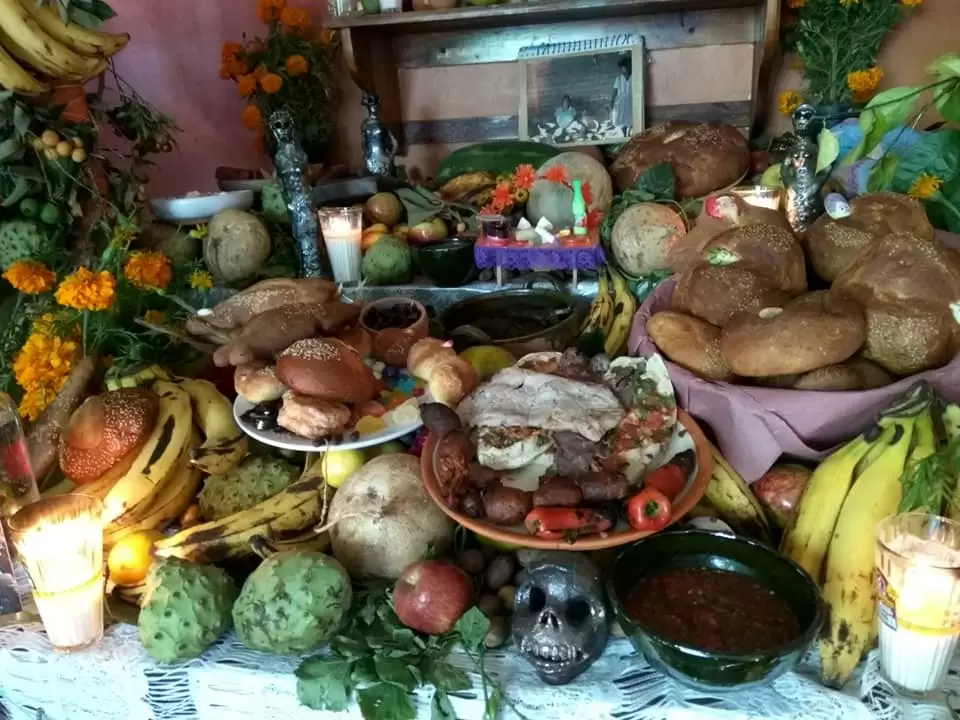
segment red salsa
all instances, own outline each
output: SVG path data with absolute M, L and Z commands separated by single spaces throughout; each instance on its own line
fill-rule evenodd
M 780 597 L 748 576 L 732 572 L 698 568 L 671 570 L 644 578 L 628 594 L 625 604 L 626 613 L 639 623 L 666 639 L 692 647 L 714 652 L 744 654 L 773 650 L 789 643 L 800 634 L 799 622 L 790 606 Z

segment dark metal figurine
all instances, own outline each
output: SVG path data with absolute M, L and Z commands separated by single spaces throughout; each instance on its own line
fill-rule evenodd
M 794 142 L 781 164 L 781 175 L 785 190 L 785 213 L 793 231 L 799 235 L 805 233 L 816 218 L 824 212 L 821 190 L 829 175 L 829 169 L 819 174 L 816 171 L 818 148 L 816 134 L 816 112 L 812 105 L 800 105 L 793 115 L 794 135 Z
M 374 93 L 364 92 L 362 102 L 368 113 L 368 117 L 361 124 L 361 137 L 365 174 L 370 175 L 391 177 L 395 174 L 394 159 L 397 149 L 397 143 L 395 138 L 388 128 L 383 124 L 379 114 L 379 97 Z
M 290 214 L 293 233 L 298 245 L 300 260 L 300 273 L 302 277 L 323 277 L 318 248 L 318 219 L 309 188 L 304 174 L 308 164 L 308 158 L 299 141 L 295 124 L 289 112 L 285 110 L 277 110 L 269 116 L 268 123 L 275 142 L 274 162 L 283 196 Z

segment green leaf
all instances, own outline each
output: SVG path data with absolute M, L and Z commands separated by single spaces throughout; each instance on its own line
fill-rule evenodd
M 365 685 L 379 682 L 380 678 L 377 672 L 375 663 L 373 658 L 366 658 L 354 662 L 351 677 L 355 685 Z
M 939 57 L 927 68 L 927 72 L 942 78 L 953 77 L 960 78 L 960 53 L 952 52 Z
M 70 20 L 86 28 L 95 30 L 100 28 L 106 20 L 113 18 L 116 14 L 111 7 L 101 0 L 73 0 L 69 3 L 68 14 Z
M 426 662 L 425 673 L 425 678 L 427 682 L 432 684 L 439 690 L 446 692 L 457 692 L 471 689 L 473 685 L 469 677 L 465 672 L 446 661 L 441 660 Z
M 448 696 L 448 694 L 438 688 L 433 697 L 431 704 L 431 720 L 457 720 L 456 715 Z
M 877 163 L 871 171 L 868 181 L 868 190 L 871 192 L 879 192 L 889 190 L 891 186 L 900 161 L 898 157 L 892 154 L 887 154 Z
M 479 650 L 490 627 L 490 621 L 484 613 L 476 607 L 472 607 L 460 617 L 453 630 L 467 649 L 475 651 Z
M 29 182 L 23 176 L 13 176 L 14 187 L 3 198 L 2 207 L 10 207 L 20 202 L 29 192 Z
M 949 122 L 960 123 L 960 82 L 938 87 L 934 92 L 934 99 L 936 106 L 944 119 Z
M 502 691 L 499 685 L 494 685 L 489 688 L 489 693 L 486 699 L 484 717 L 487 720 L 495 720 L 500 717 L 500 713 L 502 704 Z
M 350 661 L 365 658 L 369 653 L 369 649 L 366 643 L 361 642 L 354 638 L 344 635 L 335 638 L 331 645 L 332 651 L 341 659 Z
M 14 108 L 13 117 L 13 121 L 14 129 L 18 136 L 23 137 L 27 132 L 29 130 L 31 119 L 29 115 L 21 104 L 17 103 Z
M 675 200 L 675 176 L 670 162 L 663 162 L 650 167 L 639 177 L 635 187 L 638 191 L 649 194 L 651 200 Z
M 380 680 L 384 682 L 393 684 L 403 688 L 406 692 L 412 692 L 419 684 L 405 662 L 399 659 L 385 658 L 376 658 L 374 662 L 377 674 Z
M 764 172 L 761 178 L 761 184 L 764 186 L 774 188 L 782 188 L 783 186 L 781 165 L 779 163 L 775 163 L 767 168 Z
M 830 169 L 839 156 L 840 150 L 839 141 L 835 135 L 828 129 L 824 128 L 819 134 L 818 143 L 818 150 L 816 166 L 816 172 L 818 175 Z
M 416 709 L 405 691 L 397 685 L 382 683 L 357 691 L 357 700 L 364 720 L 416 720 Z
M 894 87 L 880 92 L 871 99 L 866 108 L 882 116 L 886 121 L 888 128 L 892 128 L 906 123 L 913 113 L 919 97 L 919 88 L 911 87 Z
M 23 146 L 19 139 L 15 137 L 9 137 L 1 142 L 0 143 L 0 162 L 6 162 L 16 158 L 23 151 Z
M 955 177 L 960 171 L 960 130 L 949 129 L 923 134 L 919 141 L 901 154 L 900 163 L 893 177 L 892 188 L 895 192 L 907 192 L 915 179 L 923 172 L 944 180 Z
M 348 708 L 350 693 L 350 663 L 334 659 L 313 658 L 303 661 L 296 671 L 298 700 L 304 705 L 314 710 L 326 710 L 334 712 L 342 712 Z

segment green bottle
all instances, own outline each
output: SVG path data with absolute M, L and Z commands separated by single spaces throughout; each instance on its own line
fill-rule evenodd
M 586 236 L 588 231 L 587 226 L 587 209 L 582 190 L 582 184 L 580 180 L 573 180 L 572 186 L 573 192 L 572 211 L 574 219 L 573 234 L 576 236 Z

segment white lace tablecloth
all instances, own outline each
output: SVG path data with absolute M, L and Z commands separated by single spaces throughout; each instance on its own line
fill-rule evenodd
M 11 720 L 314 720 L 362 716 L 356 707 L 344 714 L 319 713 L 298 705 L 293 672 L 300 658 L 272 656 L 246 649 L 231 634 L 195 661 L 175 666 L 158 666 L 147 657 L 138 640 L 135 626 L 111 625 L 98 647 L 66 655 L 54 652 L 39 624 L 0 628 L 0 700 Z M 960 660 L 955 660 L 946 684 L 944 698 L 924 704 L 897 697 L 879 675 L 876 652 L 869 657 L 861 674 L 844 693 L 826 690 L 815 681 L 814 659 L 768 686 L 721 695 L 690 690 L 652 669 L 624 639 L 612 640 L 602 658 L 571 685 L 556 688 L 543 685 L 521 658 L 508 649 L 487 654 L 487 668 L 503 685 L 511 701 L 528 720 L 695 720 L 701 718 L 787 720 L 951 720 L 946 695 L 960 692 Z M 484 706 L 479 694 L 466 692 L 451 698 L 459 720 L 481 720 Z M 416 695 L 421 717 L 430 718 L 428 691 Z M 473 670 L 468 658 L 456 654 L 452 660 L 464 670 Z M 504 720 L 517 718 L 509 709 L 504 711 Z M 479 678 L 470 672 L 478 689 Z

